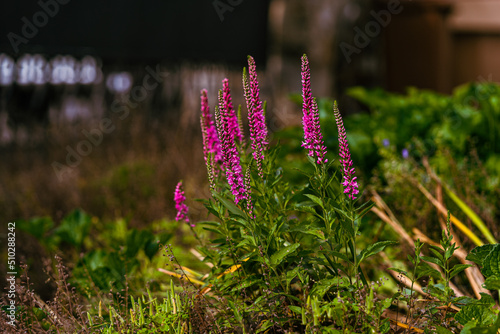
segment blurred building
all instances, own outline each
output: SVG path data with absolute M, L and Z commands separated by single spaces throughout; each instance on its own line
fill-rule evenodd
M 478 80 L 499 81 L 500 65 L 497 56 L 500 46 L 500 1 L 487 0 L 268 0 L 264 1 L 224 0 L 182 2 L 132 1 L 96 1 L 43 0 L 39 1 L 1 2 L 0 7 L 0 141 L 5 143 L 35 132 L 25 130 L 32 123 L 68 124 L 84 119 L 98 118 L 123 102 L 129 105 L 138 105 L 142 112 L 152 116 L 174 116 L 184 128 L 198 123 L 199 95 L 200 88 L 208 88 L 210 100 L 213 106 L 222 79 L 228 76 L 235 90 L 235 104 L 244 103 L 240 89 L 240 74 L 249 53 L 256 59 L 261 78 L 263 97 L 269 100 L 270 127 L 275 131 L 284 125 L 300 122 L 300 109 L 290 101 L 288 93 L 300 93 L 300 58 L 303 53 L 308 53 L 311 66 L 312 88 L 315 96 L 338 99 L 344 113 L 354 112 L 360 107 L 344 94 L 350 86 L 383 87 L 393 91 L 404 91 L 408 85 L 448 93 L 460 83 Z M 150 90 L 144 90 L 144 79 L 157 77 L 157 82 L 149 81 Z

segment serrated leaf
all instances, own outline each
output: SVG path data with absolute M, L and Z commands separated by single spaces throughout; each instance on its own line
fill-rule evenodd
M 483 266 L 483 262 L 486 257 L 498 244 L 489 244 L 487 245 L 479 246 L 474 248 L 467 256 L 466 259 L 473 262 L 482 267 Z
M 496 276 L 489 276 L 485 281 L 483 285 L 483 287 L 489 290 L 500 290 L 500 277 Z
M 290 245 L 280 249 L 280 250 L 272 255 L 270 260 L 272 265 L 275 266 L 279 265 L 283 260 L 286 257 L 294 252 L 300 245 L 299 243 L 295 243 L 295 244 Z
M 496 319 L 495 313 L 488 307 L 481 305 L 467 305 L 462 307 L 460 311 L 455 315 L 455 320 L 459 322 L 460 324 L 465 325 L 470 321 L 475 320 L 480 325 L 489 325 L 493 323 Z
M 500 246 L 499 248 L 498 246 L 493 248 L 491 252 L 487 255 L 483 262 L 483 267 L 481 271 L 486 278 L 492 276 L 500 276 Z

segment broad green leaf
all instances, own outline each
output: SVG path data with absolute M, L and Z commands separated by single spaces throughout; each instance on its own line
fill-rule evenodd
M 467 305 L 462 307 L 460 311 L 455 315 L 455 320 L 459 322 L 460 324 L 464 325 L 473 320 L 477 321 L 479 325 L 488 325 L 493 324 L 496 319 L 495 313 L 488 307 L 481 305 Z
M 61 223 L 55 231 L 55 233 L 60 237 L 62 241 L 65 241 L 77 247 L 81 246 L 85 237 L 89 234 L 91 223 L 91 218 L 84 212 L 80 210 L 75 210 L 65 217 L 64 217 Z
M 483 266 L 483 262 L 486 257 L 498 244 L 492 245 L 494 244 L 489 244 L 485 245 L 476 247 L 467 255 L 466 259 L 473 262 L 482 267 Z
M 494 247 L 492 251 L 487 255 L 483 262 L 483 267 L 481 271 L 485 277 L 494 276 L 492 275 L 499 276 L 500 276 L 500 248 L 497 243 L 497 247 Z
M 436 333 L 439 334 L 452 334 L 454 333 L 449 330 L 443 327 L 439 326 L 437 326 L 436 329 Z
M 130 258 L 135 257 L 137 253 L 140 249 L 145 247 L 149 241 L 153 239 L 153 235 L 150 231 L 144 230 L 131 229 L 128 233 L 126 240 L 126 256 Z
M 484 285 L 483 283 L 483 287 L 489 290 L 500 290 L 500 277 L 496 276 L 491 276 L 486 279 Z
M 477 322 L 474 327 L 470 328 L 470 333 L 473 334 L 498 334 L 498 330 L 500 329 L 500 316 L 497 316 L 495 323 L 492 324 L 488 326 L 489 325 L 477 325 Z
M 300 245 L 299 243 L 295 243 L 295 244 L 290 245 L 280 249 L 280 250 L 272 255 L 270 260 L 272 265 L 275 266 L 279 265 L 283 260 L 285 257 L 293 253 Z
M 16 222 L 16 227 L 21 230 L 25 231 L 29 233 L 39 240 L 43 238 L 49 230 L 53 228 L 54 224 L 53 220 L 49 217 L 38 217 L 28 220 L 30 221 L 24 220 L 20 220 Z

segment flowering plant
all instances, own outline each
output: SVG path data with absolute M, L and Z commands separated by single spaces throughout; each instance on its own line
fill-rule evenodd
M 354 164 L 351 158 L 341 114 L 336 104 L 332 107 L 338 124 L 341 161 L 337 163 L 335 159 L 327 158 L 327 149 L 323 141 L 317 103 L 311 91 L 309 62 L 306 55 L 302 56 L 303 142 L 311 168 L 302 172 L 306 177 L 302 185 L 291 185 L 286 180 L 286 172 L 278 163 L 279 145 L 269 145 L 268 132 L 265 122 L 265 104 L 260 99 L 258 78 L 254 59 L 248 56 L 248 70 L 243 70 L 243 87 L 247 110 L 250 140 L 245 140 L 241 116 L 233 108 L 229 81 L 224 78 L 214 115 L 216 128 L 209 110 L 206 90 L 201 91 L 201 125 L 205 158 L 213 197 L 203 202 L 215 220 L 199 222 L 203 229 L 214 234 L 215 238 L 210 244 L 199 247 L 205 261 L 214 266 L 203 292 L 209 289 L 226 298 L 236 320 L 238 326 L 247 329 L 255 318 L 262 318 L 259 329 L 284 326 L 275 319 L 286 318 L 290 328 L 303 326 L 308 327 L 305 319 L 310 318 L 317 327 L 323 312 L 319 308 L 326 307 L 336 311 L 327 316 L 327 322 L 353 326 L 362 318 L 371 319 L 370 325 L 362 325 L 384 333 L 388 327 L 388 321 L 380 319 L 380 315 L 386 304 L 371 305 L 353 315 L 349 315 L 349 305 L 343 302 L 358 299 L 358 291 L 368 291 L 372 289 L 362 271 L 361 263 L 394 242 L 386 241 L 374 243 L 362 250 L 357 249 L 356 243 L 361 217 L 371 208 L 368 203 L 357 207 L 356 198 L 359 193 Z M 235 290 L 247 301 L 256 301 L 250 305 L 235 302 Z M 262 315 L 258 308 L 269 302 L 267 314 Z M 302 298 L 306 303 L 299 303 Z

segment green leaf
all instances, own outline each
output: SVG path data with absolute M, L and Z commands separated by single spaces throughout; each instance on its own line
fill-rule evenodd
M 442 278 L 442 277 L 441 273 L 437 270 L 431 267 L 428 263 L 423 262 L 419 264 L 419 266 L 416 279 L 420 279 L 421 277 L 428 276 L 432 277 L 438 280 Z
M 497 247 L 498 244 L 489 244 L 487 245 L 479 246 L 474 248 L 467 256 L 466 259 L 473 262 L 482 267 L 483 265 L 483 261 L 486 257 L 493 249 Z
M 462 307 L 460 311 L 455 315 L 455 320 L 459 322 L 460 324 L 465 325 L 470 321 L 475 320 L 480 325 L 488 325 L 493 324 L 496 319 L 495 313 L 488 307 L 481 305 L 467 305 Z
M 380 252 L 384 250 L 387 246 L 396 244 L 399 242 L 393 241 L 381 241 L 373 244 L 368 245 L 368 247 L 362 250 L 360 254 L 358 256 L 358 264 L 362 262 L 363 260 Z
M 280 250 L 272 255 L 270 260 L 272 265 L 275 266 L 279 265 L 283 260 L 286 257 L 294 252 L 300 245 L 300 243 L 297 243 L 290 245 L 280 249 Z
M 225 234 L 221 231 L 220 230 L 206 227 L 202 227 L 202 229 L 218 234 L 224 235 Z
M 85 237 L 89 234 L 91 223 L 91 218 L 84 212 L 80 210 L 74 210 L 64 218 L 59 226 L 54 232 L 63 240 L 77 247 L 81 246 Z
M 310 224 L 301 224 L 296 226 L 295 226 L 286 230 L 289 232 L 300 232 L 306 234 L 314 235 L 321 239 L 321 240 L 325 240 L 325 235 L 323 231 L 321 229 L 312 227 Z
M 500 290 L 500 277 L 496 276 L 491 276 L 486 279 L 484 285 L 483 283 L 483 287 L 489 290 Z
M 317 214 L 315 208 L 315 203 L 311 201 L 305 201 L 300 203 L 299 202 L 296 206 L 295 204 L 295 209 L 298 211 L 314 214 Z
M 467 268 L 471 267 L 473 265 L 465 264 L 456 264 L 452 269 L 450 273 L 450 279 L 457 275 L 458 274 L 463 271 Z
M 487 255 L 483 262 L 483 267 L 481 271 L 486 278 L 493 275 L 498 276 L 500 276 L 500 246 L 499 248 L 497 243 L 497 247 L 494 247 L 491 252 Z
M 439 334 L 452 334 L 454 333 L 445 328 L 440 326 L 437 326 L 436 329 L 436 333 Z
M 497 242 L 490 231 L 486 226 L 486 225 L 476 213 L 464 202 L 454 193 L 451 190 L 445 183 L 444 189 L 448 195 L 471 220 L 478 228 L 483 234 L 488 241 L 493 244 L 496 244 Z
M 339 252 L 335 251 L 326 251 L 323 253 L 327 254 L 332 255 L 343 260 L 347 262 L 352 263 L 352 261 L 348 258 L 346 254 L 343 254 Z
M 259 282 L 260 282 L 263 284 L 264 284 L 262 280 L 261 279 L 254 276 L 253 276 L 246 278 L 237 284 L 236 290 L 240 290 L 251 286 Z
M 149 241 L 153 239 L 153 234 L 145 229 L 140 231 L 136 229 L 131 229 L 128 233 L 126 241 L 126 256 L 129 258 L 135 257 L 137 253 L 140 249 L 145 247 Z
M 224 198 L 217 193 L 213 192 L 213 196 L 219 200 L 228 210 L 230 212 L 235 215 L 245 218 L 245 214 L 234 204 L 228 200 Z
M 346 287 L 349 285 L 347 279 L 342 277 L 332 277 L 334 278 L 324 279 L 315 284 L 314 285 L 310 293 L 311 296 L 315 296 L 319 298 L 317 299 L 322 299 L 326 292 L 335 286 L 342 287 Z
M 17 221 L 16 227 L 21 230 L 25 231 L 29 233 L 39 240 L 43 238 L 49 230 L 53 228 L 54 224 L 53 220 L 49 217 L 37 217 L 29 220 L 29 221 L 25 220 L 21 220 Z
M 444 268 L 444 263 L 439 259 L 432 257 L 425 256 L 421 256 L 420 258 L 425 261 L 428 262 L 430 262 L 438 265 L 443 268 Z
M 324 204 L 321 198 L 318 197 L 314 195 L 310 194 L 303 194 L 306 196 L 310 199 L 315 203 L 317 204 L 324 209 Z
M 356 209 L 357 213 L 356 213 L 358 218 L 360 218 L 364 216 L 375 204 L 374 202 L 370 201 L 363 203 L 361 206 Z

